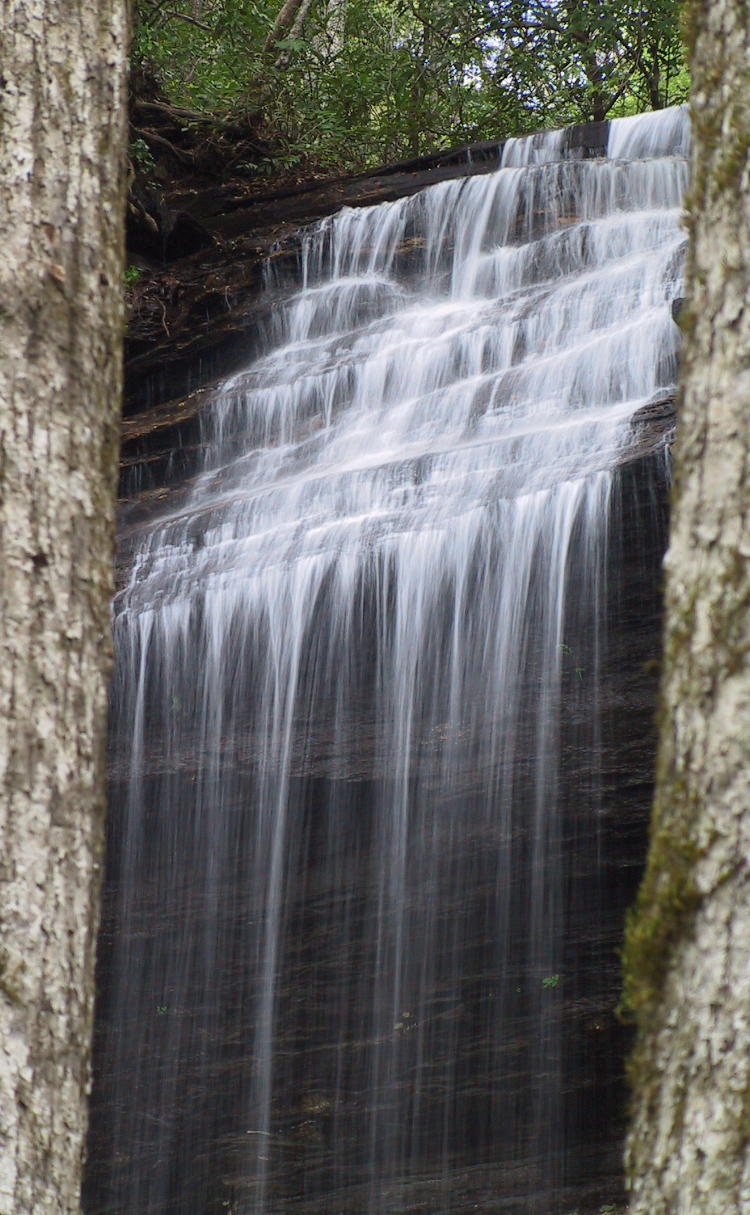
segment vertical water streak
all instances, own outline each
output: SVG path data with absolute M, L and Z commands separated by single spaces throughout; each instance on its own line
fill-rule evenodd
M 599 687 L 606 654 L 609 507 L 620 466 L 638 453 L 640 411 L 672 392 L 678 342 L 670 304 L 680 294 L 685 115 L 669 112 L 611 124 L 608 160 L 563 159 L 563 133 L 508 142 L 498 173 L 445 183 L 379 208 L 346 209 L 303 235 L 300 279 L 275 314 L 266 353 L 217 391 L 205 415 L 201 464 L 185 498 L 139 534 L 129 582 L 116 601 L 112 857 L 100 1083 L 109 1165 L 102 1165 L 95 1210 L 113 1215 L 283 1215 L 382 1215 L 425 1208 L 439 1215 L 471 1208 L 488 1170 L 515 1212 L 548 1214 L 576 1173 L 584 1097 L 571 1096 L 567 992 L 576 988 L 569 924 L 580 902 L 570 840 L 597 836 L 601 808 Z

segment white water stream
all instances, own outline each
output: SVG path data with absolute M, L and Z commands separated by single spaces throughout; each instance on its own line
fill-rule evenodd
M 670 304 L 680 293 L 687 118 L 672 111 L 611 124 L 609 159 L 564 159 L 562 134 L 508 143 L 500 171 L 439 185 L 377 208 L 345 210 L 304 233 L 301 284 L 276 312 L 265 355 L 220 387 L 206 412 L 203 466 L 180 506 L 145 530 L 116 610 L 115 720 L 129 752 L 127 789 L 115 811 L 116 940 L 109 963 L 103 1029 L 111 1164 L 95 1210 L 118 1215 L 278 1215 L 293 1211 L 345 1215 L 461 1211 L 456 1170 L 485 1160 L 534 1161 L 533 1196 L 515 1178 L 516 1211 L 552 1211 L 566 1172 L 565 1042 L 556 1001 L 566 982 L 567 828 L 558 804 L 567 689 L 582 709 L 584 745 L 593 755 L 598 744 L 598 671 L 605 646 L 608 512 L 618 467 L 635 444 L 638 409 L 673 388 L 678 340 Z M 597 835 L 595 760 L 578 817 Z M 411 1182 L 434 1185 L 426 1207 L 408 1206 Z

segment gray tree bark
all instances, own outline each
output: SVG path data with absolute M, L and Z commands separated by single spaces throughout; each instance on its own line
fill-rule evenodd
M 81 1163 L 85 1136 L 104 793 L 103 746 L 110 651 L 108 619 L 120 390 L 124 189 L 126 0 L 0 0 L 0 319 L 0 933 L 0 1215 L 68 1214 L 80 1210 Z
M 633 1215 L 740 1215 L 750 1211 L 750 155 L 750 14 L 745 0 L 694 0 L 690 11 L 695 149 L 689 209 L 691 240 L 683 384 L 672 532 L 667 564 L 665 667 L 662 686 L 661 745 L 650 854 L 643 886 L 629 925 L 626 952 L 626 998 L 637 1015 L 638 1043 L 632 1062 L 633 1118 L 628 1153 Z
M 273 26 L 266 39 L 263 50 L 266 55 L 273 50 L 277 42 L 284 39 L 293 23 L 298 12 L 302 6 L 309 7 L 310 0 L 285 0 L 275 19 Z

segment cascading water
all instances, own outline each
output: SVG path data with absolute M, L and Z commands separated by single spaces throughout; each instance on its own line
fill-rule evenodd
M 596 1007 L 603 892 L 576 878 L 576 846 L 584 838 L 601 847 L 601 676 L 605 665 L 609 514 L 619 471 L 638 441 L 637 413 L 673 387 L 678 336 L 669 305 L 680 292 L 686 118 L 679 111 L 611 124 L 609 159 L 566 159 L 562 133 L 508 143 L 498 173 L 449 182 L 375 209 L 346 210 L 303 234 L 301 282 L 275 314 L 264 355 L 221 387 L 204 412 L 203 464 L 175 507 L 137 534 L 129 583 L 116 600 L 113 787 L 108 913 L 113 943 L 103 957 L 91 1210 L 101 1215 L 281 1215 L 555 1211 L 586 1167 L 585 1139 L 606 1109 L 587 1059 L 586 1038 L 566 1029 L 566 1009 Z M 584 943 L 572 944 L 571 924 L 591 920 Z

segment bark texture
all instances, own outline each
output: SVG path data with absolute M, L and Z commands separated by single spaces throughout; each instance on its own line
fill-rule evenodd
M 694 0 L 690 13 L 694 90 L 692 106 L 695 144 L 689 214 L 691 242 L 682 401 L 671 542 L 667 560 L 667 614 L 659 773 L 649 861 L 638 903 L 630 921 L 626 954 L 627 997 L 639 1024 L 638 1044 L 632 1063 L 634 1107 L 628 1157 L 633 1215 L 739 1215 L 750 1210 L 750 163 L 750 19 L 746 0 Z
M 3 57 L 0 63 L 0 434 L 0 1129 L 0 1214 L 78 1212 L 86 1113 L 104 791 L 103 745 L 110 650 L 108 619 L 120 383 L 126 26 L 125 0 L 0 0 Z
M 311 6 L 312 0 L 285 0 L 277 16 L 264 44 L 264 53 L 270 53 L 276 44 L 285 38 L 298 22 L 300 12 L 304 15 Z

